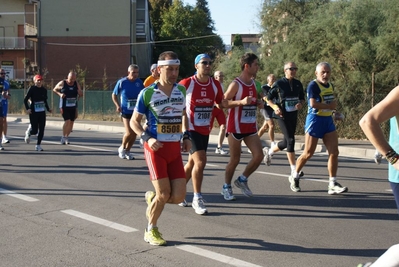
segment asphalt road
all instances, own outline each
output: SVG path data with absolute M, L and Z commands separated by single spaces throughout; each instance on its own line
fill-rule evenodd
M 261 165 L 250 178 L 249 185 L 254 193 L 254 198 L 246 198 L 235 188 L 236 201 L 226 202 L 220 194 L 228 156 L 214 155 L 215 144 L 210 143 L 203 187 L 203 193 L 209 212 L 206 216 L 197 215 L 191 207 L 182 208 L 176 205 L 167 205 L 159 222 L 159 228 L 168 243 L 167 247 L 153 247 L 144 242 L 143 235 L 146 226 L 144 192 L 152 189 L 142 151 L 136 142 L 133 150 L 137 160 L 129 161 L 119 159 L 116 151 L 123 133 L 75 130 L 70 137 L 71 145 L 59 145 L 60 128 L 47 127 L 42 145 L 44 152 L 34 152 L 35 136 L 29 145 L 22 142 L 27 123 L 10 122 L 8 131 L 11 141 L 0 154 L 0 266 L 238 266 L 352 266 L 375 259 L 399 240 L 397 225 L 399 218 L 387 179 L 387 162 L 377 165 L 369 159 L 340 157 L 339 182 L 350 189 L 345 195 L 331 196 L 327 194 L 326 153 L 317 153 L 304 169 L 306 179 L 301 182 L 302 193 L 295 193 L 290 190 L 287 177 L 289 172 L 288 162 L 284 153 L 274 155 L 271 166 Z M 236 173 L 240 174 L 250 157 L 245 149 Z M 192 202 L 192 187 L 189 182 L 187 201 Z

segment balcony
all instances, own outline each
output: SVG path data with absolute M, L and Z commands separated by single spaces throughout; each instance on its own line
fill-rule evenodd
M 30 40 L 27 40 L 23 37 L 0 37 L 0 50 L 22 50 L 26 48 L 27 49 L 33 49 L 34 47 L 34 42 Z

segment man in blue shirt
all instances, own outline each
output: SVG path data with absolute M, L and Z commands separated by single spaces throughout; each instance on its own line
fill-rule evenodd
M 1 101 L 0 106 L 2 110 L 1 112 L 0 121 L 1 126 L 0 127 L 0 134 L 2 134 L 2 142 L 0 143 L 9 143 L 9 141 L 6 136 L 7 132 L 7 123 L 8 103 L 8 99 L 9 99 L 11 95 L 9 93 L 9 83 L 5 80 L 6 76 L 5 77 L 6 73 L 5 70 L 0 68 L 0 87 L 1 95 L 0 97 Z M 2 146 L 0 144 L 0 150 L 3 150 Z
M 128 75 L 117 82 L 113 91 L 112 95 L 112 99 L 116 107 L 116 111 L 120 113 L 121 115 L 125 130 L 122 140 L 122 144 L 118 149 L 118 154 L 121 159 L 133 160 L 134 156 L 129 152 L 136 138 L 136 134 L 131 128 L 129 123 L 133 113 L 134 108 L 136 104 L 137 98 L 140 92 L 144 87 L 142 80 L 139 77 L 139 65 L 133 64 L 128 67 Z M 119 95 L 120 101 L 118 98 Z

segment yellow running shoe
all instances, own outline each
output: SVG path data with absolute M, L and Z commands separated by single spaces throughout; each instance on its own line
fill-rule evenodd
M 162 238 L 162 234 L 159 232 L 157 227 L 155 227 L 148 231 L 145 228 L 144 240 L 151 245 L 160 246 L 166 245 L 167 242 Z
M 155 196 L 155 192 L 151 191 L 147 191 L 145 194 L 145 200 L 147 204 L 146 215 L 147 220 L 149 220 L 150 206 L 150 205 L 152 201 Z

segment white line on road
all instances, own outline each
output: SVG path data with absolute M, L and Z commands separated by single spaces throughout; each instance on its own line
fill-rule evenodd
M 0 192 L 1 194 L 5 194 L 11 196 L 25 201 L 32 202 L 39 201 L 38 199 L 27 196 L 21 194 L 15 193 L 17 192 L 7 190 L 2 188 L 0 188 Z
M 286 174 L 280 174 L 268 172 L 260 171 L 256 171 L 256 173 L 263 174 L 265 174 L 274 176 L 287 177 L 288 179 L 288 175 Z
M 272 175 L 273 176 L 277 176 L 284 177 L 288 178 L 289 175 L 285 174 L 281 174 L 266 172 L 260 171 L 256 171 L 256 173 Z M 308 178 L 301 178 L 301 180 L 305 180 L 319 182 L 326 183 L 330 182 L 328 180 L 324 180 Z
M 121 231 L 126 232 L 131 232 L 138 231 L 137 229 L 123 225 L 116 223 L 103 219 L 93 216 L 83 213 L 74 210 L 68 209 L 70 210 L 62 210 L 61 212 L 80 218 L 89 221 L 105 226 Z
M 86 149 L 99 151 L 108 152 L 115 152 L 116 150 L 103 149 L 86 146 L 78 145 L 66 145 L 63 147 L 69 147 L 67 146 L 74 147 L 82 148 Z M 61 146 L 60 142 L 51 141 L 47 141 L 43 140 L 42 143 L 55 144 L 59 144 Z M 17 136 L 8 136 L 14 139 L 24 139 L 24 138 Z
M 209 167 L 217 167 L 220 165 L 214 164 L 206 163 L 206 166 Z
M 257 265 L 240 260 L 217 253 L 197 247 L 189 245 L 179 245 L 181 246 L 177 246 L 177 248 L 185 251 L 214 260 L 234 266 L 243 267 L 262 267 L 259 265 Z

